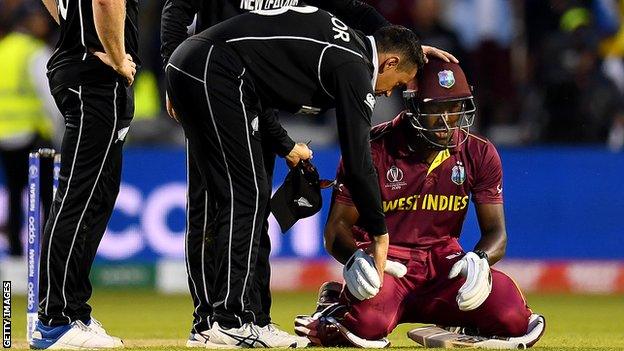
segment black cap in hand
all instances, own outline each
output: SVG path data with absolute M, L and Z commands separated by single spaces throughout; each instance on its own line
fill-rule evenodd
M 283 183 L 277 190 L 271 200 L 271 211 L 279 224 L 283 233 L 289 230 L 299 219 L 309 217 L 317 213 L 321 209 L 322 205 L 321 189 L 319 173 L 312 163 L 308 161 L 303 161 L 289 171 Z

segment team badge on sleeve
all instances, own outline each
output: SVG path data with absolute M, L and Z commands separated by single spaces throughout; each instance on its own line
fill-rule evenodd
M 462 185 L 464 182 L 466 178 L 465 170 L 461 161 L 457 161 L 457 163 L 452 169 L 451 179 L 454 183 L 458 185 Z
M 455 80 L 453 72 L 449 70 L 445 70 L 438 72 L 438 78 L 440 86 L 449 89 L 454 86 L 455 82 Z

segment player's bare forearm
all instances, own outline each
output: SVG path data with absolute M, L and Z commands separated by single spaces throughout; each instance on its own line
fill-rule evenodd
M 386 267 L 388 250 L 389 244 L 389 237 L 388 233 L 383 233 L 385 234 L 374 236 L 373 241 L 371 248 L 371 253 L 375 262 L 375 265 L 377 269 L 382 283 L 384 278 L 384 272 Z
M 357 210 L 354 206 L 350 206 L 338 203 L 334 203 L 325 228 L 324 237 L 325 248 L 330 255 L 343 264 L 345 264 L 357 249 L 357 246 L 351 230 L 356 221 L 359 216 Z
M 480 250 L 485 252 L 488 256 L 488 261 L 490 265 L 493 265 L 504 257 L 506 249 L 506 233 L 503 231 L 497 231 L 496 230 L 486 233 L 482 232 L 481 237 L 479 241 L 475 246 L 474 250 Z
M 98 36 L 104 48 L 105 52 L 109 57 L 114 67 L 120 67 L 126 58 L 124 35 L 125 18 L 126 14 L 125 7 L 125 0 L 93 0 L 93 13 L 95 26 Z
M 344 265 L 357 249 L 357 247 L 350 231 L 345 230 L 344 225 L 339 225 L 329 230 L 325 230 L 325 247 L 329 254 L 331 254 L 335 259 Z
M 485 252 L 488 256 L 488 261 L 491 266 L 504 257 L 506 249 L 507 239 L 503 206 L 502 204 L 480 204 L 476 206 L 477 216 L 481 233 L 481 238 L 475 246 L 474 250 L 480 250 Z
M 55 0 L 42 0 L 43 3 L 46 8 L 57 24 L 61 24 L 60 23 L 57 4 L 56 4 Z

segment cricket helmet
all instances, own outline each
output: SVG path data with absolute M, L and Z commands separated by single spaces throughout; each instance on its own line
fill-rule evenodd
M 428 63 L 420 70 L 416 78 L 416 84 L 403 92 L 404 101 L 407 108 L 406 116 L 410 123 L 427 142 L 436 148 L 454 148 L 467 140 L 469 133 L 469 128 L 473 125 L 476 109 L 471 87 L 468 83 L 464 73 L 459 64 L 445 61 L 437 58 L 430 58 Z

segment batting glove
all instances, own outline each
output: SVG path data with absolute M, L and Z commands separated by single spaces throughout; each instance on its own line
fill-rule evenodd
M 380 279 L 372 257 L 360 249 L 352 255 L 343 268 L 343 275 L 347 288 L 351 294 L 359 300 L 369 299 L 375 296 L 379 291 L 381 287 Z M 386 273 L 398 278 L 402 278 L 407 272 L 407 267 L 401 263 L 395 261 L 387 260 L 385 270 Z
M 375 267 L 373 258 L 360 249 L 352 255 L 346 263 L 343 269 L 343 276 L 347 287 L 350 293 L 359 300 L 363 300 L 372 298 L 379 292 L 381 285 L 379 274 Z
M 456 299 L 460 310 L 464 311 L 468 311 L 476 309 L 486 300 L 490 293 L 492 288 L 492 279 L 489 264 L 486 258 L 482 258 L 473 252 L 468 252 L 463 258 L 455 263 L 451 269 L 448 276 L 450 280 L 461 275 L 467 279 L 459 290 Z

